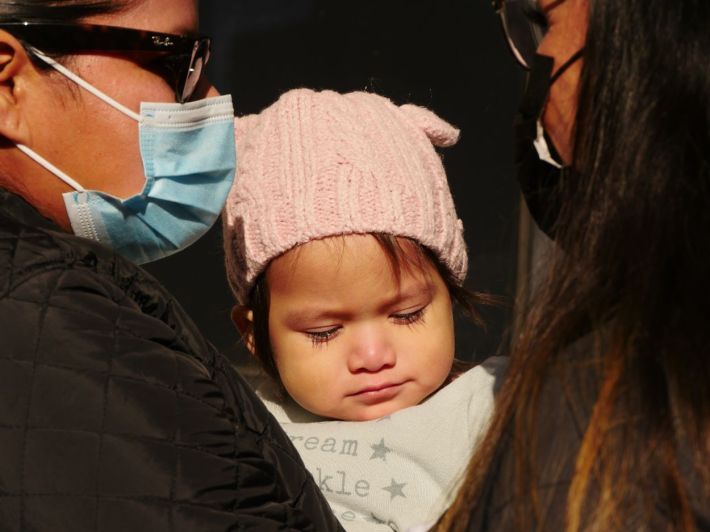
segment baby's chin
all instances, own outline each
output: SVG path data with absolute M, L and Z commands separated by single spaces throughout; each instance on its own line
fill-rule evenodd
M 348 409 L 341 412 L 333 413 L 324 416 L 335 420 L 348 421 L 367 421 L 379 419 L 388 416 L 393 413 L 413 405 L 414 404 L 404 404 L 392 401 L 387 403 Z

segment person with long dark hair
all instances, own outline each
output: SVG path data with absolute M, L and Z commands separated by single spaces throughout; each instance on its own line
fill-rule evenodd
M 206 341 L 177 302 L 137 264 L 159 259 L 182 249 L 204 234 L 218 217 L 232 182 L 235 168 L 234 115 L 230 96 L 219 96 L 202 75 L 210 52 L 210 38 L 196 35 L 197 11 L 195 0 L 0 0 L 0 391 L 0 530 L 86 531 L 340 530 L 338 523 L 285 433 L 227 361 Z
M 518 337 L 488 433 L 475 452 L 457 499 L 438 525 L 437 530 L 588 530 L 611 531 L 710 529 L 710 319 L 710 3 L 705 0 L 496 0 L 511 48 L 530 73 L 517 125 L 520 180 L 532 214 L 556 241 Z

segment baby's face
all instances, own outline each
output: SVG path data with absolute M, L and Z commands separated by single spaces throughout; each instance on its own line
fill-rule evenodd
M 454 333 L 451 300 L 445 284 L 433 265 L 425 261 L 423 271 L 403 265 L 399 284 L 393 274 L 387 257 L 373 236 L 354 235 L 310 242 L 288 252 L 272 262 L 266 274 L 270 293 L 269 331 L 276 364 L 284 386 L 293 399 L 306 409 L 324 417 L 347 420 L 375 419 L 420 402 L 439 388 L 448 376 L 454 356 Z M 403 248 L 413 255 L 413 244 L 403 240 Z

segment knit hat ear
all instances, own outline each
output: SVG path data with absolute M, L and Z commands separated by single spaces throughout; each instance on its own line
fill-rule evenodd
M 460 131 L 450 124 L 442 119 L 433 112 L 425 108 L 411 104 L 404 104 L 398 108 L 418 127 L 423 130 L 434 146 L 441 147 L 449 147 L 454 145 L 458 140 Z
M 441 158 L 433 147 L 453 145 L 458 137 L 458 130 L 425 109 L 410 105 L 399 107 L 383 96 L 364 92 L 341 94 L 331 91 L 318 92 L 308 89 L 294 89 L 257 115 L 249 115 L 236 119 L 237 174 L 225 206 L 223 222 L 227 276 L 238 303 L 248 304 L 250 291 L 258 277 L 274 258 L 303 243 L 327 237 L 357 233 L 384 233 L 413 240 L 432 251 L 459 284 L 463 284 L 468 264 L 462 225 L 457 217 Z

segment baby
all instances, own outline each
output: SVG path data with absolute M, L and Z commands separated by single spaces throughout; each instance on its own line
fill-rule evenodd
M 260 114 L 236 119 L 238 173 L 223 216 L 227 275 L 238 303 L 232 316 L 247 345 L 273 383 L 257 390 L 289 435 L 347 530 L 401 529 L 437 518 L 467 460 L 473 440 L 484 426 L 491 407 L 497 362 L 474 368 L 443 389 L 457 375 L 452 304 L 458 302 L 473 313 L 480 298 L 462 287 L 468 264 L 462 224 L 456 214 L 443 166 L 434 148 L 454 145 L 459 131 L 428 110 L 412 105 L 397 106 L 382 96 L 361 92 L 342 94 L 301 89 L 288 92 Z

